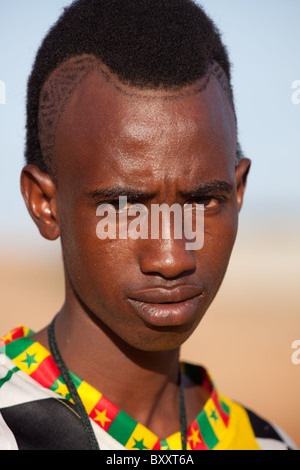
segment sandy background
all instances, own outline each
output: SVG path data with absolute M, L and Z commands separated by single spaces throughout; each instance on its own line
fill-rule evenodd
M 238 238 L 227 275 L 219 294 L 198 329 L 182 349 L 182 358 L 205 365 L 210 371 L 216 384 L 223 394 L 242 403 L 283 428 L 300 448 L 300 365 L 294 365 L 291 361 L 293 340 L 300 339 L 300 305 L 299 294 L 300 262 L 299 231 L 289 231 L 288 237 L 284 230 L 259 230 L 249 235 L 250 224 L 244 227 Z M 62 270 L 59 245 L 53 245 L 45 241 L 40 241 L 34 234 L 30 251 L 16 244 L 13 255 L 11 249 L 1 253 L 0 281 L 1 289 L 1 301 L 0 336 L 21 323 L 36 330 L 46 325 L 61 306 L 64 295 Z M 36 246 L 35 255 L 32 250 Z

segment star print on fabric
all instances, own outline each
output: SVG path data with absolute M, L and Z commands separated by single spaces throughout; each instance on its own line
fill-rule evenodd
M 216 413 L 216 410 L 213 410 L 210 416 L 211 419 L 214 419 L 215 422 L 217 422 L 219 418 L 218 417 Z
M 144 444 L 144 438 L 143 438 L 139 441 L 133 438 L 135 442 L 135 444 L 132 448 L 132 449 L 136 449 L 141 450 L 148 449 Z
M 198 443 L 201 443 L 201 439 L 199 437 L 199 430 L 195 429 L 192 426 L 191 431 L 191 436 L 188 437 L 188 441 L 190 441 L 191 445 L 195 448 Z
M 29 370 L 30 368 L 33 364 L 38 364 L 38 363 L 35 359 L 36 353 L 32 355 L 31 355 L 27 353 L 26 354 L 26 360 L 25 358 L 22 362 L 21 360 L 22 363 L 26 363 L 26 364 L 28 368 Z
M 53 390 L 57 393 L 61 395 L 66 398 L 66 397 L 69 393 L 69 391 L 66 385 L 58 380 L 57 381 L 57 389 Z
M 95 412 L 97 416 L 97 417 L 94 418 L 94 421 L 96 421 L 100 422 L 102 428 L 106 428 L 105 427 L 106 422 L 111 422 L 111 419 L 110 419 L 106 416 L 107 410 L 104 410 L 101 412 L 96 409 L 95 408 Z

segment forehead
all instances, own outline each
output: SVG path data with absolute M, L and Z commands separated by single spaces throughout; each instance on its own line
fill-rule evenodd
M 209 177 L 217 177 L 219 172 L 233 172 L 236 148 L 236 124 L 232 106 L 217 80 L 212 76 L 190 86 L 175 90 L 142 90 L 115 83 L 95 70 L 71 95 L 58 123 L 55 142 L 55 156 L 59 174 L 67 174 L 87 185 L 116 184 L 138 180 L 141 185 L 152 183 L 159 179 L 175 180 L 184 177 L 186 185 L 196 172 L 205 175 L 209 170 Z

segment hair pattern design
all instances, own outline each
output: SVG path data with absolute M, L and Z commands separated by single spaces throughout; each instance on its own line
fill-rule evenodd
M 69 98 L 74 90 L 76 89 L 97 65 L 97 59 L 90 57 L 76 57 L 70 59 L 52 73 L 50 77 L 46 82 L 41 92 L 40 98 L 39 117 L 39 135 L 41 150 L 45 164 L 50 168 L 52 166 L 53 158 L 52 160 L 55 144 L 55 136 L 60 117 L 64 110 Z

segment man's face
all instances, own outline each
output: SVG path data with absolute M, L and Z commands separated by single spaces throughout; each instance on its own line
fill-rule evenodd
M 224 276 L 236 236 L 239 210 L 235 165 L 236 143 L 236 126 L 232 109 L 218 82 L 212 77 L 206 90 L 200 93 L 190 92 L 196 85 L 174 92 L 159 90 L 138 90 L 124 87 L 121 91 L 95 71 L 72 95 L 60 120 L 56 136 L 57 200 L 61 238 L 69 299 L 80 299 L 80 304 L 115 334 L 133 347 L 147 351 L 169 350 L 179 347 L 196 328 L 216 294 Z M 97 237 L 96 228 L 99 221 L 96 211 L 99 204 L 117 202 L 120 194 L 143 204 L 150 210 L 152 204 L 174 204 L 197 203 L 206 205 L 204 220 L 204 246 L 199 251 L 187 251 L 185 239 L 111 239 L 101 240 Z

